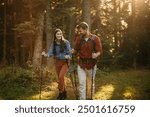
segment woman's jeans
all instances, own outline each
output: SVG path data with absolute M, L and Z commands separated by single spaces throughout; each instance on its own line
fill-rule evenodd
M 58 86 L 59 92 L 64 92 L 65 90 L 65 85 L 64 78 L 68 70 L 68 62 L 63 60 L 56 60 L 55 63 L 56 72 L 58 77 Z

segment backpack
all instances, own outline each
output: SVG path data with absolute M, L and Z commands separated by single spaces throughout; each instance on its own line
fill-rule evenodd
M 79 52 L 81 48 L 82 44 L 84 44 L 84 38 L 83 40 L 81 36 L 80 35 L 79 47 L 78 45 L 77 52 L 78 53 L 77 57 L 79 64 L 80 64 L 81 68 L 85 68 L 84 67 L 88 69 L 90 69 L 94 67 L 98 62 L 98 58 L 95 59 L 91 58 L 86 58 L 88 59 L 84 58 L 80 58 L 79 56 Z M 96 37 L 97 36 L 92 34 L 90 39 L 92 39 L 90 41 L 92 45 L 92 53 L 95 53 L 96 51 L 96 47 L 95 49 L 96 43 L 94 40 Z M 82 64 L 79 63 L 84 63 Z
M 92 51 L 95 52 L 96 51 L 95 48 L 96 45 L 94 40 L 96 37 L 96 35 L 92 34 L 91 38 L 89 39 L 91 39 L 92 47 Z M 82 38 L 81 34 L 80 36 L 80 40 L 79 45 L 77 49 L 77 54 L 79 52 L 84 41 Z

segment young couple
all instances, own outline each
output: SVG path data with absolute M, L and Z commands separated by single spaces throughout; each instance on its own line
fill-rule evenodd
M 72 54 L 75 54 L 79 56 L 78 64 L 77 69 L 79 81 L 79 99 L 82 100 L 86 100 L 86 77 L 88 76 L 92 82 L 91 88 L 92 92 L 91 95 L 94 95 L 94 88 L 95 88 L 94 84 L 94 80 L 96 72 L 96 59 L 101 55 L 102 51 L 102 47 L 101 42 L 99 37 L 90 33 L 88 24 L 85 22 L 81 22 L 77 27 L 78 35 L 75 40 L 74 45 L 74 49 L 71 49 L 69 41 L 64 38 L 63 35 L 62 31 L 60 29 L 56 29 L 54 33 L 54 38 L 52 46 L 51 46 L 49 51 L 48 54 L 44 53 L 42 53 L 42 55 L 50 57 L 54 56 L 54 62 L 58 79 L 58 84 L 59 94 L 57 98 L 57 99 L 62 100 L 66 99 L 67 97 L 67 93 L 65 87 L 64 77 L 68 70 L 69 64 L 69 59 L 71 59 Z

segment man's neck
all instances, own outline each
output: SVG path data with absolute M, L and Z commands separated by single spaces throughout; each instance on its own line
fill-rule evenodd
M 90 34 L 88 31 L 84 37 L 85 38 L 89 38 Z
M 90 36 L 90 32 L 88 30 L 85 36 L 85 38 L 89 38 Z

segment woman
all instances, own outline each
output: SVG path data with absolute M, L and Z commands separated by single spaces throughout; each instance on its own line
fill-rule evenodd
M 71 58 L 70 51 L 71 49 L 70 44 L 68 40 L 64 39 L 62 32 L 60 29 L 56 29 L 54 33 L 54 38 L 53 43 L 48 53 L 48 57 L 52 57 L 53 55 L 54 59 L 54 63 L 56 70 L 56 71 L 58 78 L 58 84 L 59 94 L 57 98 L 57 99 L 62 100 L 67 98 L 67 93 L 65 89 L 65 84 L 64 79 L 65 75 L 68 70 L 69 64 L 69 59 Z

